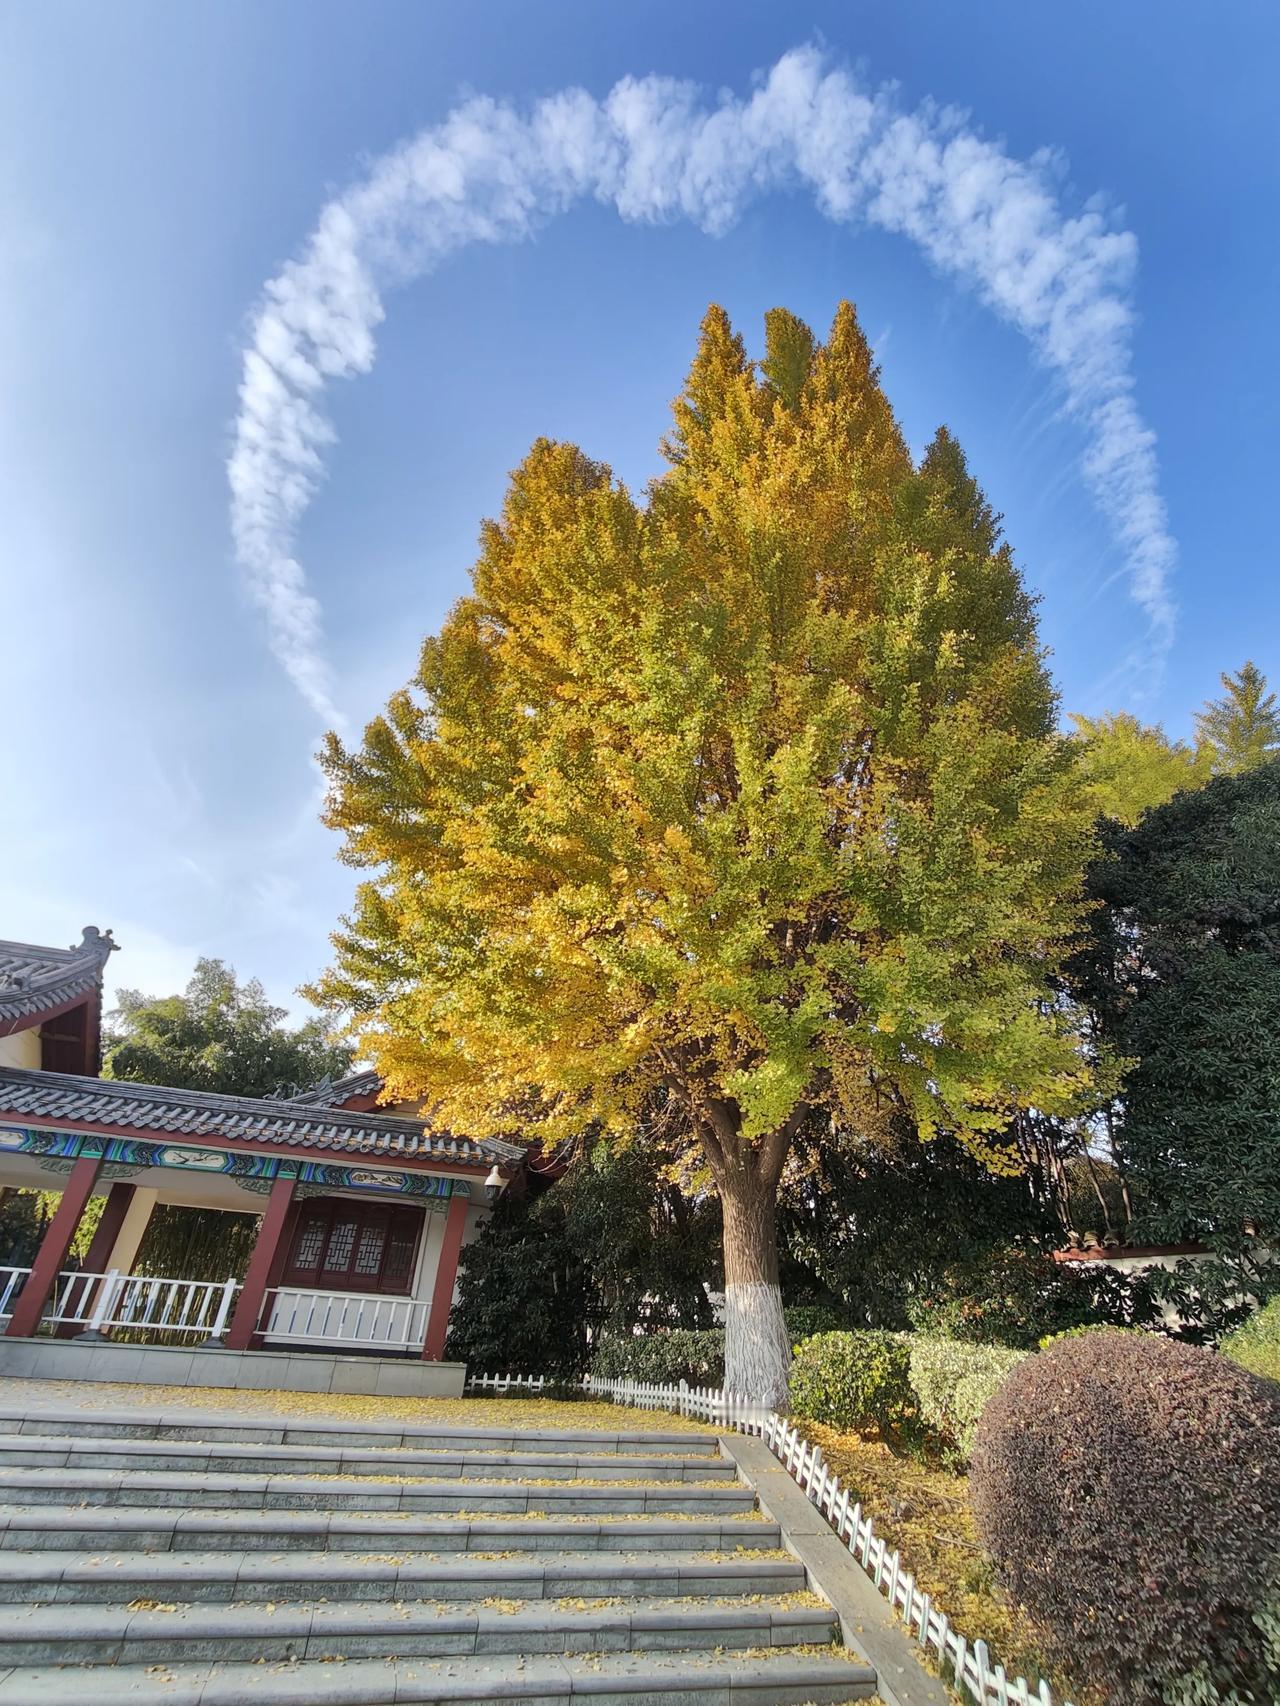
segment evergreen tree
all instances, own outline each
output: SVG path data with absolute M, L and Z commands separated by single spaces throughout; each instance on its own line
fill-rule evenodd
M 417 677 L 368 728 L 359 750 L 328 738 L 329 823 L 345 835 L 344 858 L 369 870 L 317 995 L 351 1012 L 351 1031 L 398 1097 L 425 1097 L 445 1124 L 478 1135 L 518 1131 L 552 1141 L 588 1130 L 625 1147 L 660 1096 L 687 1145 L 679 1163 L 689 1183 L 714 1185 L 723 1210 L 728 1383 L 767 1402 L 785 1402 L 789 1349 L 779 1293 L 774 1201 L 794 1138 L 818 1109 L 859 1130 L 884 1107 L 901 1108 L 926 1137 L 943 1129 L 998 1170 L 1019 1164 L 1005 1133 L 1019 1109 L 1068 1105 L 1084 1076 L 1076 1042 L 1046 990 L 1079 917 L 1079 886 L 1093 815 L 1056 717 L 1029 599 L 994 515 L 945 429 L 914 468 L 851 306 L 843 304 L 822 347 L 787 313 L 770 314 L 761 372 L 719 308 L 710 309 L 665 449 L 672 466 L 641 503 L 577 447 L 539 440 L 512 478 L 501 521 L 486 523 L 472 589 L 424 647 Z
M 340 1077 L 351 1066 L 351 1050 L 330 1044 L 320 1021 L 310 1020 L 295 1029 L 284 1026 L 285 1010 L 269 1003 L 258 979 L 238 984 L 234 970 L 219 960 L 201 958 L 183 994 L 157 998 L 121 989 L 104 1040 L 104 1077 L 256 1097 L 303 1089 L 327 1076 Z
M 1157 1241 L 1206 1240 L 1226 1252 L 1259 1248 L 1280 1238 L 1280 762 L 1272 761 L 1238 776 L 1223 776 L 1146 814 L 1135 830 L 1108 829 L 1104 854 L 1090 872 L 1092 946 L 1074 965 L 1075 994 L 1097 1015 L 1106 1046 L 1128 1065 L 1116 1126 L 1116 1151 L 1136 1190 L 1136 1235 Z
M 1122 712 L 1091 718 L 1078 714 L 1072 716 L 1081 745 L 1081 765 L 1099 814 L 1132 827 L 1145 809 L 1164 803 L 1180 791 L 1202 786 L 1212 773 L 1212 756 L 1204 746 L 1194 749 L 1183 742 L 1170 742 L 1159 725 L 1144 725 L 1132 713 Z
M 1198 739 L 1211 755 L 1214 772 L 1234 774 L 1254 768 L 1280 753 L 1280 714 L 1275 693 L 1267 691 L 1267 679 L 1252 661 L 1247 661 L 1235 676 L 1224 672 L 1220 678 L 1225 693 L 1221 699 L 1208 700 L 1196 719 Z
M 615 1153 L 604 1144 L 584 1145 L 554 1188 L 526 1197 L 504 1197 L 475 1240 L 464 1248 L 459 1297 L 450 1316 L 448 1355 L 488 1369 L 581 1376 L 602 1330 L 628 1337 L 638 1328 L 711 1328 L 715 1320 L 708 1293 L 719 1268 L 719 1214 L 714 1197 L 688 1201 L 665 1176 L 664 1151 L 660 1142 Z

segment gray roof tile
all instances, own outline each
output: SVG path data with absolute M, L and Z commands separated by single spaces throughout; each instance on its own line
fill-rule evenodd
M 353 1096 L 377 1093 L 381 1089 L 382 1081 L 378 1073 L 372 1069 L 352 1073 L 339 1080 L 324 1079 L 302 1091 L 286 1098 L 293 1106 L 301 1104 L 328 1107 L 336 1107 Z
M 477 1140 L 424 1130 L 421 1122 L 384 1115 L 302 1105 L 295 1102 L 240 1097 L 5 1067 L 0 1069 L 0 1115 L 71 1126 L 86 1122 L 207 1140 L 220 1137 L 408 1160 L 445 1161 L 478 1168 L 513 1160 L 523 1153 L 522 1147 L 494 1139 Z
M 105 962 L 116 946 L 110 931 L 102 932 L 94 926 L 85 927 L 81 943 L 66 950 L 0 939 L 0 1023 L 35 1016 L 62 1006 L 78 996 L 88 995 L 99 987 Z

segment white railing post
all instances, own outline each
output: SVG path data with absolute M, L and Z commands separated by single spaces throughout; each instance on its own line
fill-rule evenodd
M 30 1274 L 30 1268 L 15 1267 L 0 1268 L 0 1275 L 6 1275 L 0 1295 L 0 1317 L 8 1317 L 12 1312 L 11 1305 L 15 1294 Z
M 121 1278 L 118 1270 L 110 1269 L 100 1286 L 88 1327 L 77 1336 L 78 1340 L 96 1342 L 103 1338 L 102 1330 L 114 1306 Z
M 210 1335 L 202 1344 L 200 1348 L 225 1348 L 225 1331 L 237 1288 L 237 1282 L 230 1276 L 223 1285 L 217 1311 Z

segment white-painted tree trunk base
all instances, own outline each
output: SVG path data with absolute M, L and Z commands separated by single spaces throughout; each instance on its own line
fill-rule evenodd
M 780 1288 L 775 1284 L 757 1282 L 726 1285 L 725 1389 L 785 1414 L 789 1407 L 788 1378 L 792 1355 L 783 1313 Z

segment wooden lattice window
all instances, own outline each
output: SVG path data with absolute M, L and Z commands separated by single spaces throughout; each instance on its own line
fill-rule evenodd
M 418 1207 L 353 1202 L 340 1199 L 318 1199 L 305 1205 L 299 1216 L 282 1283 L 326 1290 L 408 1294 L 424 1216 Z

